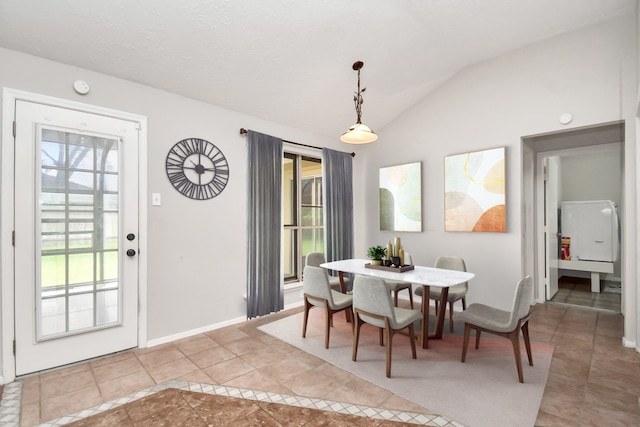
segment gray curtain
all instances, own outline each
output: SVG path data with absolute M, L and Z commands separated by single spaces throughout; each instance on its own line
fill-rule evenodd
M 348 153 L 323 148 L 323 180 L 325 247 L 327 262 L 353 258 L 354 252 L 353 200 L 352 171 L 352 156 Z
M 253 318 L 282 310 L 284 306 L 284 290 L 281 269 L 281 244 L 282 222 L 281 216 L 282 194 L 282 171 L 283 145 L 281 139 L 248 130 L 247 135 L 248 169 L 248 192 L 247 233 L 248 237 L 247 248 L 247 318 Z

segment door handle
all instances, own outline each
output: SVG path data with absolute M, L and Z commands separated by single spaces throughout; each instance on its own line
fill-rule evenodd
M 126 236 L 127 240 L 132 241 L 135 239 L 135 234 L 131 233 L 130 233 Z
M 132 257 L 136 255 L 136 251 L 133 249 L 128 249 L 126 252 L 127 256 Z

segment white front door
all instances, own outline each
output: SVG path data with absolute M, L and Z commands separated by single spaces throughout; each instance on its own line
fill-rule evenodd
M 16 375 L 26 374 L 138 346 L 138 161 L 139 127 L 136 122 L 21 100 L 16 100 L 15 113 L 15 351 Z

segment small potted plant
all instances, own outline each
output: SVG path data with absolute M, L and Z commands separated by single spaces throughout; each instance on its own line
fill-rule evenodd
M 368 249 L 368 257 L 372 260 L 371 263 L 373 265 L 382 265 L 382 261 L 385 257 L 386 255 L 386 248 L 385 248 L 381 246 L 373 246 Z

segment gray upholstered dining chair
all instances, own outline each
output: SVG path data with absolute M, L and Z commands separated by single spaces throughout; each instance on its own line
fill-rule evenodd
M 397 308 L 398 304 L 398 292 L 402 290 L 407 289 L 409 294 L 410 306 L 413 310 L 414 307 L 413 302 L 413 295 L 412 290 L 411 283 L 403 281 L 394 280 L 388 279 L 384 280 L 389 290 L 394 296 L 394 304 Z M 413 264 L 411 255 L 406 252 L 404 254 L 405 264 L 409 265 Z
M 338 290 L 345 293 L 348 288 L 350 281 L 348 277 L 343 277 L 344 283 L 344 290 L 341 285 L 339 277 L 329 275 L 327 270 L 325 268 L 325 273 L 327 274 L 330 285 L 332 289 Z M 319 267 L 321 264 L 326 262 L 324 254 L 320 252 L 310 252 L 306 257 L 305 266 L 312 266 Z
M 396 332 L 408 327 L 413 359 L 416 359 L 415 334 L 413 326 L 414 322 L 422 319 L 422 313 L 417 310 L 394 307 L 387 285 L 381 278 L 359 275 L 354 280 L 353 298 L 354 322 L 355 331 L 353 345 L 352 360 L 356 361 L 361 326 L 366 322 L 380 329 L 380 345 L 384 345 L 384 334 L 386 334 L 386 377 L 390 378 L 391 368 L 392 339 Z
M 465 362 L 469 338 L 471 329 L 475 329 L 476 339 L 475 348 L 479 349 L 480 335 L 482 331 L 508 338 L 512 341 L 518 374 L 519 382 L 523 384 L 523 373 L 520 349 L 519 335 L 521 329 L 527 353 L 529 365 L 533 366 L 528 326 L 533 300 L 533 283 L 530 275 L 520 280 L 515 291 L 513 303 L 511 311 L 506 311 L 478 303 L 471 304 L 465 311 L 456 313 L 454 319 L 465 323 L 465 328 L 461 361 Z
M 452 286 L 448 288 L 447 302 L 449 303 L 449 314 L 450 332 L 454 332 L 453 313 L 453 306 L 456 301 L 462 300 L 462 304 L 463 310 L 466 310 L 466 294 L 468 290 L 468 283 L 466 282 Z M 441 256 L 436 259 L 434 267 L 458 271 L 467 271 L 465 262 L 462 258 L 454 256 Z M 415 294 L 422 297 L 422 307 L 424 310 L 424 304 L 430 299 L 435 300 L 436 308 L 436 313 L 440 307 L 438 307 L 442 292 L 442 288 L 430 286 L 429 299 L 423 298 L 423 288 L 419 287 L 414 290 Z M 440 309 L 446 310 L 446 305 Z
M 303 271 L 304 313 L 302 336 L 304 338 L 306 334 L 308 318 L 310 309 L 314 306 L 324 308 L 326 313 L 325 320 L 325 348 L 329 347 L 330 328 L 333 326 L 332 318 L 334 313 L 344 310 L 349 321 L 351 319 L 352 309 L 352 295 L 344 294 L 331 289 L 325 269 L 320 267 L 306 266 Z

